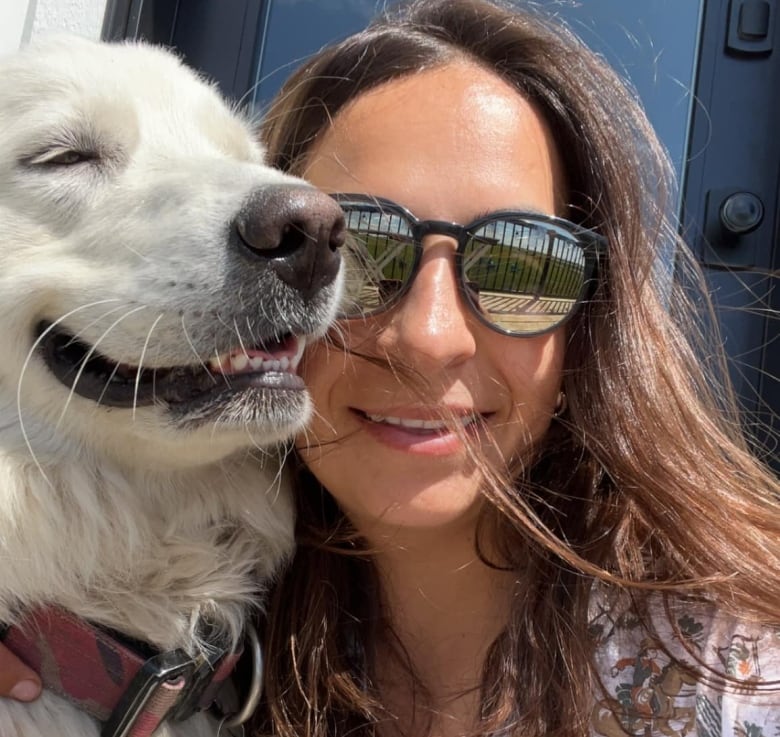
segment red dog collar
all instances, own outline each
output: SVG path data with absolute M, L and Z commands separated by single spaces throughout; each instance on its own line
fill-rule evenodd
M 2 639 L 6 646 L 40 674 L 44 686 L 105 724 L 100 737 L 149 737 L 164 719 L 182 720 L 212 705 L 221 687 L 233 670 L 241 654 L 217 648 L 201 657 L 193 658 L 180 650 L 165 652 L 151 657 L 107 632 L 57 608 L 45 608 L 32 613 L 19 624 L 7 628 Z

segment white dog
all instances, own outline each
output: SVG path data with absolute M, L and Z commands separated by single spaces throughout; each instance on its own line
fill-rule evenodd
M 292 548 L 292 508 L 270 447 L 302 427 L 310 402 L 295 370 L 306 338 L 322 335 L 335 314 L 340 287 L 341 212 L 332 200 L 300 181 L 269 169 L 249 124 L 223 103 L 216 92 L 165 51 L 137 45 L 106 45 L 60 37 L 0 61 L 0 625 L 8 626 L 6 642 L 24 651 L 24 638 L 53 689 L 30 706 L 0 699 L 0 736 L 148 735 L 170 702 L 176 702 L 155 735 L 215 735 L 219 721 L 200 712 L 199 692 L 217 670 L 223 678 L 234 646 L 241 641 L 251 607 Z M 116 644 L 126 636 L 149 662 L 125 685 L 126 657 Z M 88 689 L 99 670 L 116 682 L 118 706 Z M 72 674 L 58 659 L 63 648 L 83 660 Z M 75 683 L 79 708 L 65 686 Z

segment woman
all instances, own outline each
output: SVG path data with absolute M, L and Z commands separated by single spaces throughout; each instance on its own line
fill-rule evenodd
M 685 294 L 701 283 L 684 247 L 678 252 L 681 278 L 673 284 L 664 259 L 676 237 L 668 219 L 670 169 L 646 120 L 615 75 L 564 30 L 537 17 L 478 0 L 425 0 L 318 54 L 290 79 L 267 116 L 265 134 L 272 161 L 339 197 L 353 232 L 354 260 L 345 320 L 307 356 L 304 370 L 316 404 L 316 420 L 297 442 L 292 462 L 298 469 L 299 551 L 275 591 L 268 611 L 266 703 L 256 716 L 257 731 L 316 737 L 347 734 L 458 735 L 503 732 L 514 735 L 776 735 L 780 725 L 780 615 L 780 487 L 745 448 L 728 391 L 713 389 L 697 358 L 705 350 L 692 334 L 701 312 Z

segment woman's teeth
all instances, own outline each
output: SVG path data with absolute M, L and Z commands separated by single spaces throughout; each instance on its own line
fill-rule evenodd
M 445 420 L 431 420 L 409 419 L 366 413 L 366 417 L 372 422 L 393 425 L 408 429 L 420 430 L 441 431 L 447 429 L 451 424 Z M 459 423 L 465 428 L 477 420 L 479 416 L 475 414 L 471 414 L 456 418 Z

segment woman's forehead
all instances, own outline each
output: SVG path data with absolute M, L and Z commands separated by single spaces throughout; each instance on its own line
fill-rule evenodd
M 391 81 L 359 96 L 337 114 L 311 150 L 304 173 L 315 185 L 331 190 L 370 192 L 403 202 L 408 189 L 416 194 L 425 187 L 433 211 L 436 207 L 436 194 L 450 201 L 459 183 L 467 200 L 474 198 L 465 191 L 485 194 L 486 204 L 472 203 L 477 210 L 524 206 L 552 214 L 560 211 L 565 198 L 563 169 L 557 149 L 543 116 L 518 91 L 496 75 L 475 64 L 456 62 Z M 444 213 L 420 212 L 420 217 L 444 217 Z M 460 217 L 474 214 L 471 210 Z

